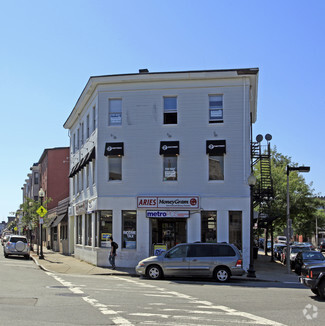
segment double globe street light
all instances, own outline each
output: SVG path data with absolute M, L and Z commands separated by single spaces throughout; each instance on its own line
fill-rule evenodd
M 40 228 L 40 250 L 39 259 L 44 259 L 43 250 L 43 241 L 42 236 L 43 234 L 42 229 L 42 225 L 41 220 L 39 224 Z M 45 197 L 45 193 L 43 189 L 41 187 L 38 194 L 41 202 L 41 208 L 43 204 L 43 198 Z

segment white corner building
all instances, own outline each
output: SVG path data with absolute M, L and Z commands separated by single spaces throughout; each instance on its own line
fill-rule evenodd
M 230 242 L 238 246 L 243 255 L 243 266 L 247 271 L 249 264 L 250 229 L 250 189 L 247 182 L 250 172 L 250 125 L 256 121 L 258 68 L 150 73 L 144 69 L 135 74 L 107 75 L 91 77 L 85 87 L 63 127 L 69 130 L 71 143 L 70 150 L 70 207 L 69 211 L 70 251 L 75 257 L 98 266 L 109 266 L 108 259 L 111 235 L 119 245 L 116 261 L 117 267 L 133 267 L 142 259 L 160 251 L 168 249 L 179 243 L 200 241 L 205 242 Z

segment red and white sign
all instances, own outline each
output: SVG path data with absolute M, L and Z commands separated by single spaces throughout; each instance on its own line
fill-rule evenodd
M 137 196 L 137 207 L 140 208 L 184 208 L 195 209 L 199 208 L 199 196 Z

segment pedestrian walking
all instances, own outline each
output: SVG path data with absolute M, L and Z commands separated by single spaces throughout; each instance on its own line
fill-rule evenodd
M 118 245 L 117 243 L 113 241 L 113 237 L 110 237 L 111 245 L 111 249 L 109 257 L 109 261 L 112 267 L 112 269 L 116 270 L 115 269 L 116 267 L 115 264 L 115 257 L 117 256 L 116 251 L 118 249 Z

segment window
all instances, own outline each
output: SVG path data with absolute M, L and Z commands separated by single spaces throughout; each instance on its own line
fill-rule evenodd
M 94 105 L 93 110 L 93 131 L 95 131 L 96 127 L 96 108 Z
M 224 180 L 224 156 L 213 156 L 209 155 L 209 180 Z
M 109 156 L 108 159 L 108 167 L 109 181 L 116 180 L 122 180 L 122 156 Z
M 80 173 L 81 177 L 80 186 L 80 191 L 83 191 L 84 187 L 84 169 L 81 169 Z
M 163 162 L 163 180 L 166 181 L 176 181 L 177 179 L 177 155 L 164 155 Z
M 201 214 L 201 242 L 217 242 L 217 212 L 215 211 L 202 211 Z
M 74 132 L 73 137 L 73 148 L 72 146 L 73 150 L 73 153 L 75 153 L 77 148 L 76 147 L 76 135 Z
M 80 128 L 78 128 L 77 133 L 77 139 L 76 150 L 78 150 L 80 145 Z
M 86 118 L 86 138 L 88 139 L 90 136 L 90 127 L 89 122 L 90 124 L 89 119 L 89 113 Z
M 89 164 L 87 164 L 86 167 L 86 187 L 89 188 L 89 183 L 90 185 L 89 181 L 90 177 L 89 167 Z
M 53 241 L 57 241 L 58 239 L 58 227 L 56 226 L 54 227 L 53 228 Z
M 122 233 L 122 239 L 123 241 L 122 248 L 131 249 L 136 249 L 136 211 L 123 211 L 122 214 L 122 228 L 123 226 Z
M 242 212 L 240 211 L 230 211 L 229 214 L 229 243 L 231 243 L 235 245 L 239 250 L 242 250 Z
M 78 244 L 82 244 L 82 216 L 80 215 L 78 215 L 76 221 L 76 243 Z
M 91 246 L 92 244 L 92 215 L 90 214 L 86 214 L 85 217 L 86 217 L 85 224 L 85 245 L 87 246 Z
M 123 124 L 122 123 L 122 100 L 120 99 L 110 99 L 109 102 L 109 125 L 114 126 Z
M 210 95 L 209 98 L 209 123 L 216 123 L 223 122 L 223 96 L 221 95 Z
M 92 161 L 92 174 L 93 184 L 95 184 L 95 174 L 96 170 L 95 172 L 96 166 L 96 161 L 94 158 Z
M 168 258 L 183 258 L 187 257 L 188 247 L 187 245 L 182 245 L 170 250 L 167 255 Z
M 81 125 L 81 147 L 84 143 L 84 122 L 82 122 Z
M 34 183 L 35 185 L 39 184 L 39 173 L 38 172 L 34 172 Z
M 110 243 L 109 239 L 111 238 L 112 234 L 112 211 L 110 210 L 106 211 L 101 211 L 100 214 L 100 247 L 110 247 Z
M 177 97 L 164 97 L 164 124 L 177 124 Z

